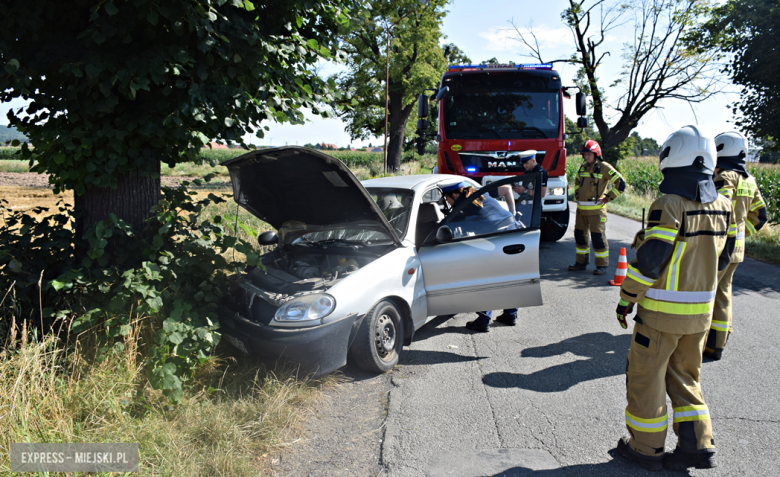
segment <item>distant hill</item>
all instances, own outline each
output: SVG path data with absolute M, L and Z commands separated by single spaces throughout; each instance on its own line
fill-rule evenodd
M 0 125 L 0 142 L 5 142 L 13 140 L 26 141 L 27 139 L 25 135 L 17 131 L 15 128 L 3 125 Z

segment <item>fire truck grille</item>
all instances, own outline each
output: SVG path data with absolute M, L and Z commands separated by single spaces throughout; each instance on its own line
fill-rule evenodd
M 483 173 L 506 172 L 525 172 L 523 166 L 517 157 L 511 155 L 516 151 L 462 151 L 457 154 L 463 166 L 467 173 Z M 546 151 L 538 151 L 536 157 L 537 163 L 542 164 Z

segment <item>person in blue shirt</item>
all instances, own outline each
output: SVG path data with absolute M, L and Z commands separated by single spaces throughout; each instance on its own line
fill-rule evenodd
M 453 229 L 453 237 L 490 233 L 499 230 L 510 230 L 519 228 L 519 225 L 512 214 L 501 206 L 498 201 L 486 194 L 474 200 L 467 206 L 459 212 L 460 216 L 455 220 L 450 220 L 451 224 L 458 224 Z M 442 191 L 447 202 L 453 209 L 477 191 L 466 182 L 461 182 L 442 187 Z M 479 332 L 488 332 L 492 317 L 492 310 L 478 312 L 477 319 L 466 324 L 466 328 Z M 510 326 L 515 326 L 517 321 L 517 308 L 504 310 L 495 320 Z

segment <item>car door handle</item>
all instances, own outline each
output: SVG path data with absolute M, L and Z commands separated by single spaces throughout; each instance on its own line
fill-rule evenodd
M 505 254 L 517 254 L 522 252 L 526 249 L 524 244 L 513 244 L 515 245 L 510 245 L 503 247 L 503 250 Z

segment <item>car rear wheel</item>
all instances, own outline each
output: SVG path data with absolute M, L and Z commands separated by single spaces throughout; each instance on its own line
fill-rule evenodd
M 398 362 L 400 353 L 403 347 L 403 338 L 404 334 L 402 317 L 396 306 L 390 300 L 384 300 L 379 303 L 366 315 L 361 324 L 350 350 L 350 354 L 356 365 L 367 372 L 384 373 L 393 368 Z

